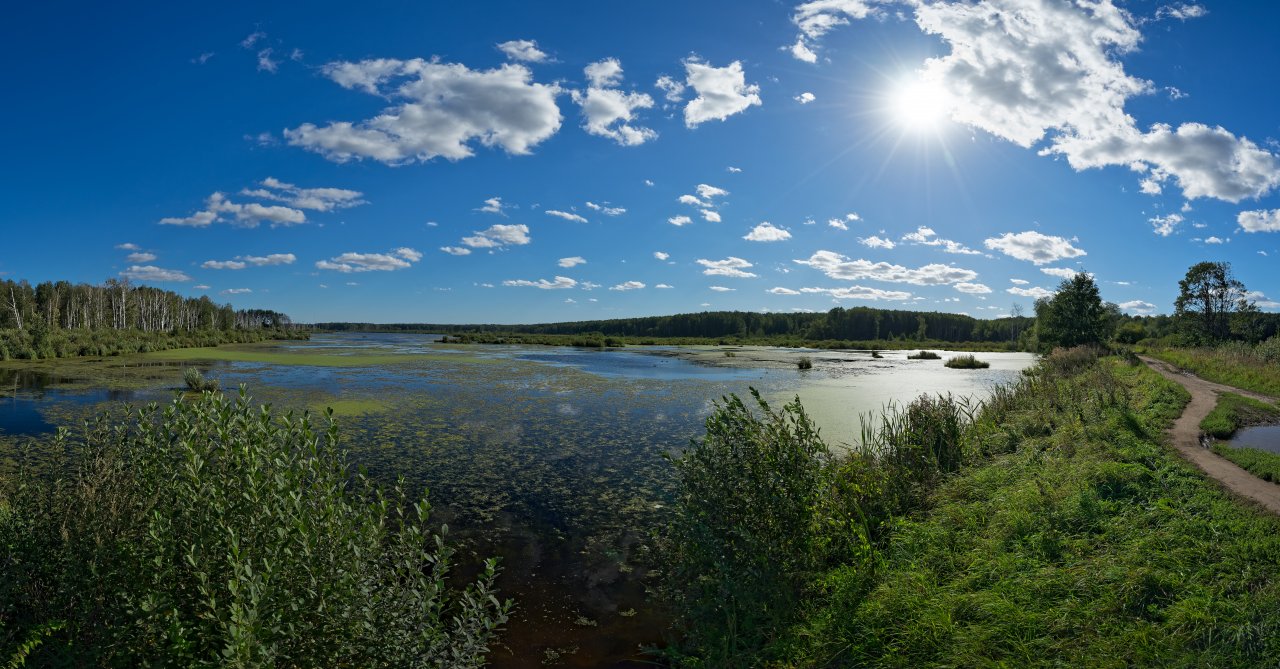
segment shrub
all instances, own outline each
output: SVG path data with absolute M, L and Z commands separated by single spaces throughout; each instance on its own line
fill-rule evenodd
M 808 370 L 812 368 L 813 364 L 812 359 L 808 356 L 801 356 L 797 362 L 798 369 L 803 370 Z
M 1099 352 L 1097 348 L 1090 346 L 1078 346 L 1070 348 L 1055 347 L 1049 355 L 1045 356 L 1043 360 L 1043 369 L 1051 375 L 1060 376 L 1071 376 L 1091 366 L 1099 358 Z
M 948 359 L 944 364 L 947 368 L 962 369 L 983 369 L 991 367 L 988 362 L 978 360 L 973 354 L 967 354 Z
M 917 353 L 908 355 L 906 359 L 933 360 L 941 359 L 940 355 L 931 351 L 922 350 Z
M 449 586 L 453 551 L 428 528 L 428 502 L 409 503 L 400 483 L 387 492 L 348 467 L 332 422 L 324 432 L 313 431 L 309 415 L 274 417 L 267 407 L 254 408 L 243 391 L 235 400 L 208 392 L 192 402 L 176 400 L 161 411 L 154 404 L 114 424 L 106 414 L 86 427 L 83 439 L 72 442 L 60 431 L 57 445 L 73 454 L 62 474 L 52 481 L 23 474 L 1 495 L 10 505 L 0 517 L 0 544 L 8 551 L 0 566 L 0 647 L 15 647 L 52 625 L 60 625 L 29 658 L 31 666 L 276 666 L 477 667 L 510 607 L 494 596 L 495 561 L 487 561 L 478 578 L 460 590 Z
M 195 368 L 186 368 L 183 375 L 183 379 L 189 390 L 197 392 L 215 392 L 219 390 L 220 384 L 218 380 L 214 379 L 205 379 L 200 371 Z

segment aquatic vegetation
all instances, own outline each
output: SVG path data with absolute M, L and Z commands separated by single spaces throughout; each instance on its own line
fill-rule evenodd
M 198 399 L 116 415 L 103 414 L 76 440 L 61 432 L 57 441 L 72 454 L 64 467 L 44 474 L 21 472 L 3 487 L 0 539 L 7 556 L 0 564 L 0 648 L 24 643 L 32 665 L 96 666 L 112 664 L 479 667 L 511 606 L 496 599 L 497 562 L 488 560 L 473 581 L 458 589 L 451 575 L 453 549 L 427 527 L 431 508 L 427 501 L 411 502 L 402 483 L 385 490 L 349 467 L 335 428 L 314 429 L 309 416 L 275 415 L 243 394 L 234 399 L 207 392 Z M 28 643 L 40 630 L 51 630 L 37 648 Z
M 941 356 L 931 351 L 921 350 L 917 353 L 908 355 L 906 359 L 932 360 L 941 359 Z
M 797 365 L 798 369 L 803 370 L 807 370 L 812 369 L 813 365 L 812 359 L 808 356 L 801 356 L 797 361 Z
M 870 357 L 874 359 L 881 359 L 884 357 L 880 352 L 876 350 L 872 350 L 870 353 Z
M 195 392 L 215 392 L 219 390 L 220 385 L 218 380 L 214 379 L 206 379 L 197 368 L 191 367 L 185 369 L 183 373 L 183 379 L 188 389 Z
M 1222 393 L 1219 397 L 1214 409 L 1202 420 L 1199 427 L 1205 433 L 1217 439 L 1228 439 L 1240 428 L 1247 425 L 1275 421 L 1280 418 L 1280 407 L 1233 393 Z
M 979 360 L 971 354 L 967 354 L 948 359 L 944 364 L 946 368 L 961 369 L 981 369 L 990 368 L 990 363 Z

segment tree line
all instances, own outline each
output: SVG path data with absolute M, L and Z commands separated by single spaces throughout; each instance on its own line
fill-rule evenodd
M 316 329 L 331 331 L 424 332 L 440 334 L 476 333 L 513 333 L 547 335 L 576 335 L 596 333 L 606 336 L 648 338 L 792 338 L 812 341 L 833 340 L 853 340 L 862 341 L 895 340 L 963 342 L 970 341 L 1000 342 L 1015 341 L 1035 322 L 1032 318 L 1019 316 L 985 320 L 962 314 L 878 309 L 866 307 L 837 308 L 825 313 L 764 313 L 737 311 L 717 311 L 618 319 L 532 324 L 382 324 L 335 322 L 313 324 Z

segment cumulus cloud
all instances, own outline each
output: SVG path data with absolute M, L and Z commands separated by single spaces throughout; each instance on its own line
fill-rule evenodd
M 1170 236 L 1184 219 L 1180 214 L 1173 213 L 1163 216 L 1156 216 L 1147 220 L 1153 227 L 1153 232 L 1160 236 Z
M 647 286 L 642 282 L 633 280 L 624 282 L 611 287 L 609 290 L 616 291 L 626 291 L 642 289 Z
M 296 260 L 296 256 L 290 252 L 282 254 L 272 254 L 265 256 L 238 256 L 233 260 L 220 261 L 216 260 L 206 261 L 200 265 L 205 269 L 230 270 L 239 270 L 251 266 L 273 266 L 293 264 Z
M 246 268 L 247 264 L 241 261 L 228 260 L 228 261 L 209 260 L 201 263 L 201 268 L 205 269 L 224 270 L 240 270 Z
M 678 227 L 690 224 L 692 221 L 689 216 L 681 215 L 677 215 L 667 219 L 667 222 Z
M 753 267 L 752 263 L 740 258 L 730 256 L 722 260 L 699 259 L 695 261 L 704 267 L 703 274 L 708 275 L 714 275 L 738 278 L 751 278 L 757 275 L 744 270 Z
M 469 255 L 472 253 L 471 249 L 463 247 L 447 246 L 441 246 L 440 250 L 450 255 L 461 256 Z
M 662 75 L 655 81 L 655 87 L 663 91 L 665 99 L 670 102 L 679 102 L 683 100 L 683 94 L 686 87 L 684 83 L 675 79 L 668 75 Z
M 714 285 L 709 287 L 709 289 L 716 292 L 731 292 L 737 290 L 729 287 Z
M 775 287 L 765 291 L 771 294 L 792 296 L 801 294 L 799 291 L 783 287 Z
M 889 282 L 922 285 L 944 285 L 970 282 L 978 276 L 974 271 L 950 265 L 930 264 L 917 268 L 909 268 L 884 262 L 873 262 L 864 259 L 852 260 L 845 256 L 831 251 L 819 250 L 808 259 L 795 259 L 796 263 L 809 266 L 822 272 L 830 278 L 845 280 L 857 280 L 868 279 Z
M 794 97 L 794 99 L 802 105 L 810 103 L 814 101 L 816 97 L 813 93 L 809 92 L 804 92 Z
M 875 12 L 875 0 L 814 0 L 797 5 L 790 19 L 799 31 L 796 41 L 789 49 L 793 57 L 804 62 L 815 63 L 818 58 L 814 49 L 818 40 L 835 27 L 848 24 L 850 19 L 857 20 L 865 18 Z
M 552 282 L 545 279 L 540 279 L 536 281 L 522 280 L 506 280 L 501 283 L 505 286 L 514 287 L 530 287 L 547 290 L 568 289 L 576 287 L 579 283 L 572 278 L 560 276 L 556 276 Z
M 903 235 L 902 241 L 910 244 L 940 247 L 947 253 L 971 255 L 981 255 L 980 251 L 969 248 L 958 242 L 938 237 L 934 230 L 926 226 L 919 226 L 917 231 Z
M 475 209 L 477 212 L 490 213 L 506 216 L 505 209 L 508 205 L 503 204 L 501 197 L 492 197 L 484 200 L 484 206 Z
M 252 289 L 246 288 L 234 288 L 230 289 L 225 289 L 219 292 L 224 295 L 229 295 L 248 294 L 253 292 Z
M 537 47 L 537 42 L 533 40 L 512 40 L 495 45 L 497 49 L 504 53 L 509 60 L 538 63 L 548 60 L 548 55 Z
M 1069 268 L 1061 268 L 1051 267 L 1049 268 L 1041 268 L 1041 272 L 1047 275 L 1065 279 L 1071 279 L 1082 272 Z
M 260 182 L 261 188 L 241 190 L 241 195 L 282 202 L 291 207 L 325 212 L 367 204 L 362 198 L 363 193 L 353 190 L 327 187 L 317 188 L 302 188 L 290 183 L 283 182 L 273 177 L 268 177 Z
M 657 132 L 649 128 L 632 124 L 637 110 L 654 107 L 653 98 L 645 93 L 623 91 L 617 87 L 622 79 L 622 67 L 616 58 L 608 58 L 586 66 L 584 70 L 590 84 L 585 91 L 571 91 L 571 99 L 581 107 L 584 119 L 583 128 L 590 134 L 609 138 L 624 146 L 636 146 L 657 137 Z
M 839 300 L 849 299 L 875 301 L 900 301 L 912 298 L 911 292 L 886 290 L 858 285 L 846 286 L 848 287 L 830 288 L 821 288 L 811 287 L 801 288 L 799 292 L 808 293 L 825 294 Z
M 166 269 L 150 265 L 132 265 L 125 270 L 120 272 L 121 276 L 131 280 L 157 282 L 183 282 L 190 281 L 191 277 L 179 270 Z
M 1021 279 L 1011 278 L 1010 282 L 1016 285 L 1026 285 L 1030 283 L 1029 281 Z
M 1262 291 L 1247 291 L 1244 297 L 1258 307 L 1262 308 L 1271 309 L 1280 308 L 1280 302 L 1269 298 Z
M 403 247 L 387 253 L 360 253 L 350 252 L 339 255 L 327 260 L 316 261 L 315 265 L 317 269 L 336 271 L 344 273 L 354 273 L 374 271 L 391 271 L 408 268 L 422 258 L 422 254 L 414 249 Z
M 241 204 L 233 202 L 220 192 L 215 192 L 206 199 L 205 209 L 186 217 L 168 217 L 160 219 L 159 224 L 192 227 L 207 227 L 216 222 L 228 221 L 243 227 L 256 227 L 263 221 L 269 222 L 272 227 L 289 226 L 306 223 L 306 216 L 303 211 L 291 207 L 253 203 Z
M 1167 18 L 1172 18 L 1184 21 L 1196 18 L 1200 18 L 1208 14 L 1207 9 L 1200 5 L 1189 3 L 1181 3 L 1170 5 L 1162 6 L 1157 9 L 1154 16 L 1157 20 Z
M 1271 210 L 1265 210 L 1243 211 L 1238 214 L 1237 219 L 1240 229 L 1247 233 L 1266 232 L 1280 232 L 1280 208 Z
M 1037 299 L 1053 296 L 1054 292 L 1040 287 L 1024 288 L 1014 286 L 1005 290 L 1010 294 Z
M 474 155 L 473 142 L 489 147 L 498 147 L 513 155 L 524 155 L 557 132 L 563 120 L 555 98 L 562 92 L 558 85 L 534 83 L 530 70 L 523 65 L 509 63 L 491 70 L 472 70 L 465 65 L 420 59 L 407 60 L 385 59 L 328 63 L 321 72 L 340 86 L 393 100 L 393 104 L 374 117 L 359 122 L 337 121 L 321 127 L 308 122 L 284 132 L 289 143 L 320 154 L 336 163 L 367 158 L 394 165 L 441 158 L 457 161 Z
M 585 204 L 588 208 L 599 212 L 607 216 L 616 216 L 625 214 L 627 210 L 622 207 L 613 207 L 607 206 L 607 203 L 603 205 L 588 201 Z
M 1152 313 L 1156 309 L 1156 305 L 1142 300 L 1134 300 L 1121 303 L 1118 305 L 1121 309 L 1137 313 L 1146 314 Z
M 876 236 L 869 236 L 871 237 L 859 238 L 858 242 L 863 245 L 872 248 L 882 248 L 888 250 L 895 248 L 896 244 L 892 240 L 886 239 Z
M 847 224 L 842 220 L 838 218 L 833 218 L 828 220 L 828 226 L 840 230 L 845 231 L 849 230 Z
M 1205 244 L 1219 245 L 1225 243 L 1230 240 L 1225 240 L 1215 236 L 1211 236 L 1203 240 Z
M 499 224 L 492 226 L 485 230 L 476 232 L 471 236 L 462 238 L 461 243 L 466 246 L 473 248 L 495 248 L 513 245 L 524 245 L 531 242 L 528 225 L 520 224 L 507 225 Z
M 127 242 L 116 245 L 115 248 L 119 250 L 138 251 L 142 249 L 138 245 L 130 242 Z
M 961 282 L 954 285 L 953 287 L 960 292 L 970 294 L 984 294 L 991 293 L 992 289 L 984 284 L 976 283 Z
M 563 268 L 571 268 L 577 265 L 586 263 L 587 261 L 583 258 L 579 256 L 575 256 L 573 257 L 568 257 L 559 259 L 557 265 Z
M 673 286 L 663 283 L 662 283 L 655 285 L 655 288 L 660 289 L 670 289 L 674 288 Z
M 684 110 L 684 119 L 687 127 L 692 128 L 711 120 L 724 120 L 753 106 L 762 105 L 758 85 L 745 83 L 745 74 L 739 61 L 735 61 L 724 67 L 718 68 L 695 58 L 684 60 L 688 86 L 696 92 L 697 96 L 687 104 Z
M 126 256 L 126 261 L 132 263 L 148 263 L 157 259 L 156 255 L 152 253 L 139 251 L 131 253 Z
M 770 222 L 765 221 L 754 227 L 743 239 L 750 241 L 765 242 L 783 241 L 791 238 L 791 233 L 784 229 L 773 226 Z
M 1073 246 L 1069 241 L 1061 237 L 1045 235 L 1034 231 L 1027 231 L 1018 233 L 1007 233 L 995 238 L 989 238 L 984 241 L 986 248 L 999 251 L 1011 257 L 1040 265 L 1086 255 L 1086 252 Z
M 663 261 L 667 260 L 670 256 L 668 253 L 660 251 L 655 251 L 653 254 L 653 258 Z
M 709 222 L 719 223 L 722 219 L 720 214 L 716 211 L 710 209 L 706 209 L 701 212 L 702 217 Z
M 545 214 L 557 217 L 574 222 L 587 223 L 588 221 L 585 217 L 573 213 L 556 210 L 546 210 Z

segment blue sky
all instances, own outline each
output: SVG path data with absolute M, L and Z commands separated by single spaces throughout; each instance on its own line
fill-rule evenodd
M 1273 34 L 1280 8 L 1268 3 L 827 0 L 807 3 L 225 3 L 196 7 L 178 3 L 83 4 L 28 3 L 9 8 L 0 35 L 6 145 L 0 200 L 0 273 L 9 278 L 98 282 L 116 276 L 247 307 L 281 308 L 299 321 L 520 322 L 590 319 L 722 309 L 788 311 L 864 305 L 998 316 L 1031 302 L 1076 269 L 1094 273 L 1106 298 L 1133 313 L 1168 313 L 1185 269 L 1200 260 L 1227 260 L 1264 310 L 1280 308 L 1279 94 L 1265 74 L 1280 70 Z

